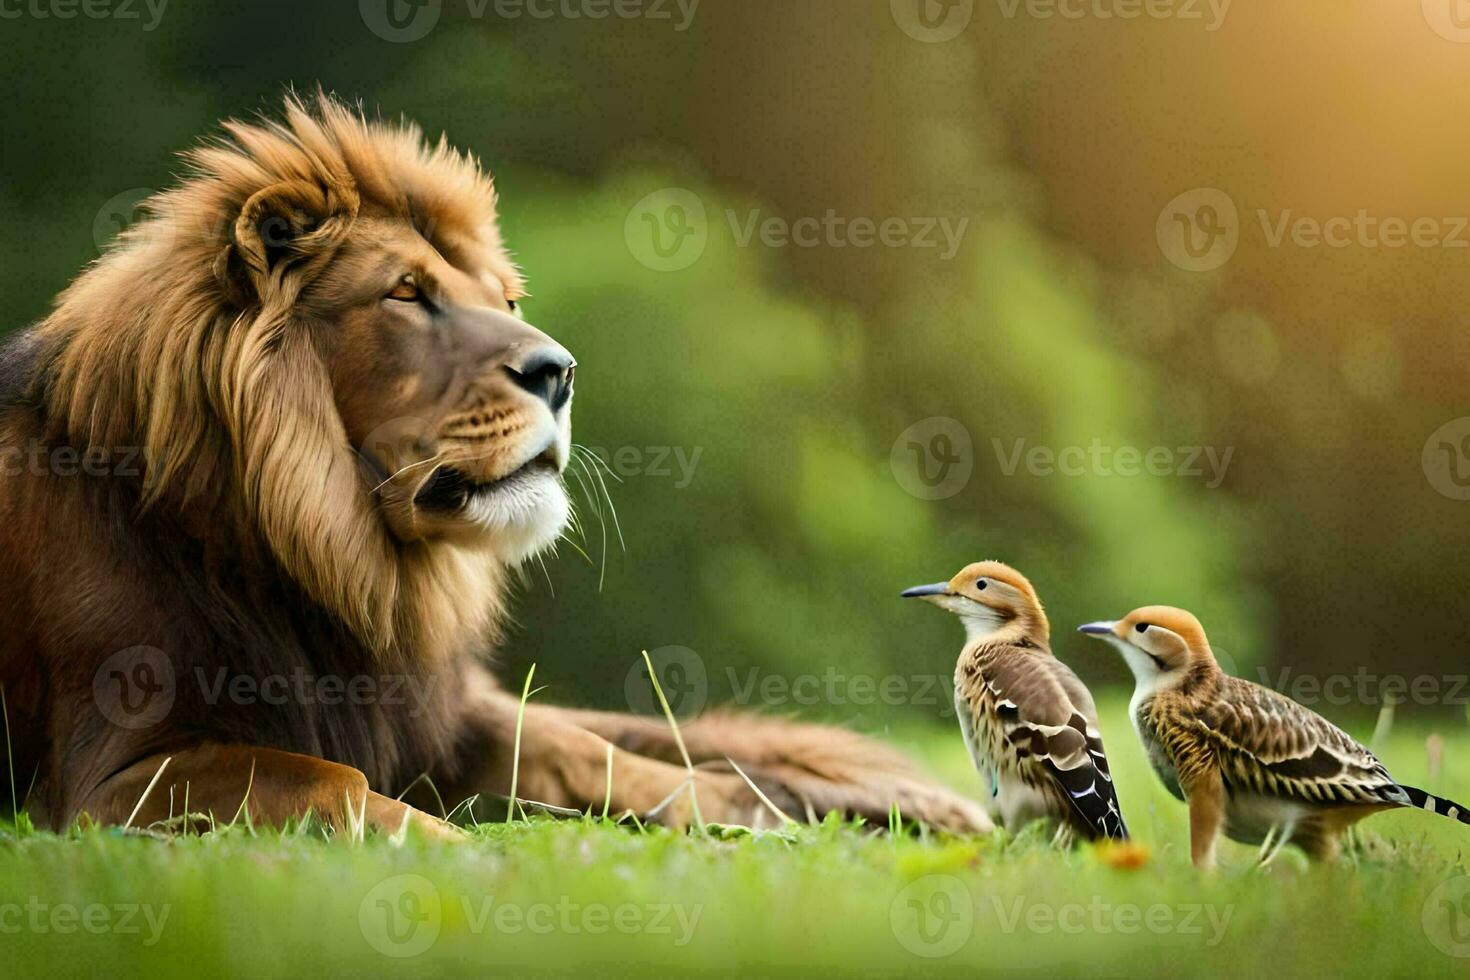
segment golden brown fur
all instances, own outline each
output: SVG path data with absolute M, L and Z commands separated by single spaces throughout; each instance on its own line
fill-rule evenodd
M 437 821 L 390 798 L 427 774 L 448 802 L 508 790 L 517 704 L 482 667 L 503 612 L 505 570 L 552 542 L 568 516 L 559 474 L 566 464 L 575 363 L 568 352 L 515 313 L 525 286 L 498 237 L 494 187 L 475 161 L 442 143 L 428 147 L 414 127 L 381 125 L 323 96 L 310 105 L 288 99 L 280 121 L 226 122 L 224 138 L 191 151 L 182 185 L 151 200 L 151 214 L 69 287 L 45 321 L 9 340 L 0 356 L 0 451 L 17 460 L 38 446 L 43 464 L 8 467 L 0 481 L 0 547 L 16 566 L 0 587 L 0 664 L 24 802 L 43 823 L 59 827 L 82 813 L 108 821 L 147 822 L 192 811 L 227 819 L 245 799 L 257 819 L 277 823 L 313 809 L 338 824 L 361 819 L 390 830 L 409 819 L 431 834 L 446 833 Z M 738 716 L 716 716 L 688 726 L 705 819 L 759 820 L 763 807 L 723 760 L 734 757 L 784 806 L 884 818 L 894 802 L 908 816 L 962 829 L 984 821 L 973 804 L 917 777 L 894 753 L 842 731 Z M 520 795 L 578 808 L 603 801 L 612 758 L 614 808 L 646 812 L 674 796 L 657 818 L 678 824 L 690 815 L 668 732 L 637 718 L 532 705 L 525 714 Z M 399 682 L 411 696 L 354 702 L 298 694 L 278 703 L 240 697 L 233 688 L 301 675 L 343 683 L 366 678 Z M 96 459 L 88 470 L 57 464 L 63 453 Z

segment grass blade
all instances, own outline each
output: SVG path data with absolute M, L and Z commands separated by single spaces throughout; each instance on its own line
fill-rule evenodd
M 533 662 L 528 672 L 523 688 L 523 692 L 519 703 L 516 721 L 513 755 L 513 764 L 506 823 L 512 823 L 515 816 L 522 732 L 526 704 L 532 692 L 531 687 L 536 666 Z
M 9 784 L 12 801 L 12 821 L 19 832 L 18 803 L 14 773 L 14 763 L 11 742 L 11 736 L 8 718 L 8 707 L 6 703 L 4 686 L 0 684 L 0 719 L 3 719 L 5 730 L 5 743 L 7 763 L 9 774 Z
M 767 796 L 742 769 L 735 761 L 727 756 L 726 760 L 741 777 L 764 805 L 784 824 L 796 825 L 798 822 L 786 814 L 770 800 Z
M 694 768 L 672 710 L 662 689 L 648 653 L 645 649 L 642 654 L 648 669 L 650 679 L 663 711 L 671 729 L 676 744 L 689 775 L 688 789 L 690 796 L 692 813 L 697 830 L 701 833 L 705 833 L 705 826 L 698 803 Z
M 154 775 L 133 809 L 123 827 L 124 832 L 129 829 L 146 801 L 158 782 L 164 770 L 171 761 L 171 756 L 165 758 Z

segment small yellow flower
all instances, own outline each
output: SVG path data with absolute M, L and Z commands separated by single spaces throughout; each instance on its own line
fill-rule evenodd
M 1121 870 L 1136 870 L 1142 867 L 1149 861 L 1151 854 L 1149 848 L 1144 845 L 1128 841 L 1103 840 L 1096 844 L 1094 851 L 1099 860 L 1110 867 Z

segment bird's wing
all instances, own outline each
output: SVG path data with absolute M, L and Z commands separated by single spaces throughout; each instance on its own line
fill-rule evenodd
M 1321 716 L 1281 694 L 1239 678 L 1226 677 L 1221 695 L 1197 719 L 1202 735 L 1214 746 L 1226 784 L 1266 795 L 1290 798 L 1313 803 L 1373 804 L 1382 802 L 1407 803 L 1407 797 L 1372 752 Z
M 1099 836 L 1123 839 L 1128 837 L 1098 727 L 1091 697 L 1068 667 L 1048 654 L 1019 649 L 997 651 L 989 660 L 983 678 L 974 678 L 971 683 L 984 682 L 992 699 L 1006 748 L 1021 766 L 1041 771 L 1061 789 L 1080 819 Z

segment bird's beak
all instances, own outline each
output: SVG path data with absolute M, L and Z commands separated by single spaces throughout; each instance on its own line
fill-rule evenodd
M 901 593 L 901 597 L 907 598 L 920 597 L 930 597 L 950 594 L 949 582 L 941 582 L 932 584 L 917 586 L 906 589 Z
M 1084 624 L 1078 627 L 1078 632 L 1091 635 L 1104 636 L 1110 636 L 1114 634 L 1115 621 L 1097 621 L 1090 623 Z

